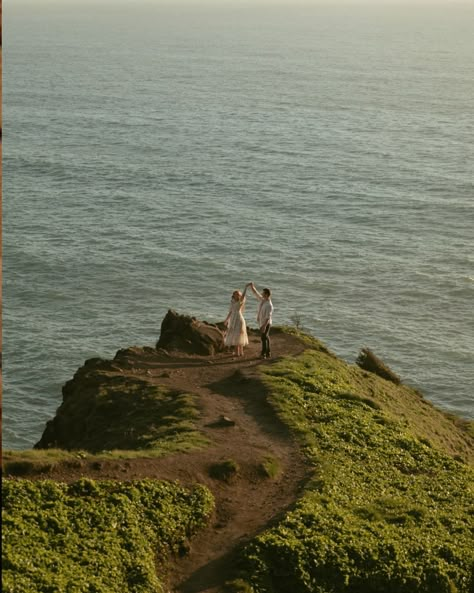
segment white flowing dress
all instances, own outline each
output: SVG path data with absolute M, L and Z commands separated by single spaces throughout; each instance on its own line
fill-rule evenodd
M 247 332 L 246 323 L 242 313 L 245 303 L 245 298 L 237 301 L 233 300 L 232 299 L 229 312 L 230 316 L 228 326 L 224 342 L 226 346 L 247 346 L 249 342 Z

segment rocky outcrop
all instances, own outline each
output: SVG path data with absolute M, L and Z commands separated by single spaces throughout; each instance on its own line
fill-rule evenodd
M 194 317 L 179 314 L 173 310 L 169 310 L 162 322 L 160 337 L 156 345 L 156 349 L 173 350 L 177 350 L 190 354 L 205 355 L 213 355 L 224 350 L 224 339 L 223 334 L 217 325 L 198 320 Z
M 52 420 L 48 421 L 42 436 L 34 448 L 62 448 L 66 449 L 77 448 L 82 448 L 84 439 L 90 437 L 87 427 L 87 420 L 92 402 L 104 381 L 105 373 L 111 369 L 111 362 L 98 358 L 87 360 L 82 367 L 78 369 L 73 378 L 65 383 L 62 389 L 63 401 Z
M 155 348 L 136 346 L 119 350 L 112 361 L 94 357 L 88 360 L 62 388 L 63 401 L 54 418 L 48 422 L 41 438 L 34 448 L 84 449 L 90 451 L 98 451 L 116 449 L 142 449 L 150 446 L 155 440 L 163 438 L 163 418 L 179 416 L 179 412 L 175 411 L 180 395 L 173 390 L 168 390 L 149 383 L 147 379 L 151 373 L 149 369 L 143 371 L 143 379 L 134 375 L 138 366 L 151 367 L 172 356 L 167 351 L 178 351 L 193 355 L 213 355 L 224 350 L 223 334 L 218 326 L 169 310 L 162 323 L 160 338 Z
M 152 447 L 168 438 L 170 433 L 179 438 L 168 426 L 170 418 L 179 421 L 182 416 L 185 402 L 190 407 L 189 396 L 178 391 L 154 385 L 147 380 L 147 374 L 142 378 L 135 376 L 134 369 L 127 368 L 128 360 L 120 357 L 121 362 L 103 360 L 98 358 L 87 361 L 63 387 L 63 401 L 52 420 L 48 422 L 40 441 L 35 445 L 35 449 L 59 448 L 69 450 L 83 450 L 91 452 L 98 452 L 108 450 L 140 450 Z M 144 351 L 142 362 L 146 364 L 150 359 Z M 139 349 L 133 348 L 123 352 L 136 354 Z

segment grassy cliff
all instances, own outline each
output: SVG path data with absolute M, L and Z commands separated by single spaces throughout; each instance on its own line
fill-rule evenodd
M 140 353 L 121 371 L 110 362 L 91 361 L 65 386 L 63 403 L 43 438 L 44 449 L 4 454 L 4 470 L 11 475 L 41 478 L 46 474 L 65 476 L 67 482 L 48 480 L 4 480 L 3 521 L 3 588 L 7 593 L 60 592 L 154 593 L 161 591 L 170 560 L 188 552 L 188 540 L 205 525 L 214 505 L 213 493 L 226 506 L 230 492 L 212 476 L 212 463 L 223 460 L 215 436 L 215 424 L 201 419 L 202 405 L 192 386 L 216 387 L 206 406 L 215 405 L 208 419 L 221 412 L 224 400 L 230 400 L 236 415 L 238 406 L 252 410 L 258 402 L 268 429 L 272 423 L 277 440 L 284 432 L 303 454 L 311 476 L 294 505 L 269 526 L 253 518 L 258 534 L 239 549 L 237 573 L 225 588 L 236 593 L 464 593 L 474 592 L 472 532 L 474 528 L 473 487 L 474 481 L 472 424 L 445 414 L 428 402 L 415 390 L 340 360 L 315 338 L 287 329 L 273 332 L 282 349 L 297 337 L 298 345 L 292 355 L 262 364 L 255 356 L 251 375 L 247 376 L 249 361 L 234 361 L 222 353 L 219 358 L 187 357 L 181 366 L 171 357 L 169 373 L 150 351 L 142 359 Z M 168 460 L 196 485 L 185 489 L 178 483 L 147 479 L 135 480 L 125 477 L 140 467 L 140 475 L 161 477 L 159 464 Z M 247 505 L 256 477 L 247 484 L 235 487 L 238 505 Z M 278 475 L 292 479 L 274 459 L 275 467 L 265 470 L 268 482 Z M 99 479 L 104 469 L 115 472 L 116 481 Z M 186 383 L 176 390 L 172 373 Z M 84 470 L 95 478 L 75 480 Z M 257 474 L 262 454 L 260 449 L 254 461 Z M 245 426 L 245 415 L 241 415 L 237 431 Z M 218 391 L 225 384 L 229 391 L 223 394 Z M 245 433 L 248 441 L 257 434 Z
M 280 417 L 296 435 L 315 471 L 314 478 L 293 510 L 276 526 L 260 535 L 247 546 L 241 556 L 242 579 L 235 584 L 234 590 L 274 593 L 293 591 L 300 593 L 455 593 L 469 593 L 474 590 L 472 533 L 474 526 L 473 488 L 474 471 L 467 462 L 472 451 L 472 438 L 412 389 L 397 385 L 343 362 L 318 348 L 295 359 L 264 367 L 261 374 L 271 403 Z

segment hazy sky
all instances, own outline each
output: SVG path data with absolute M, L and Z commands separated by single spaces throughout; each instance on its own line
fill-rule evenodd
M 411 5 L 415 4 L 430 5 L 442 5 L 471 4 L 472 0 L 4 0 L 4 6 L 16 4 L 28 4 L 32 5 L 49 4 L 78 4 L 82 5 L 121 4 L 136 5 L 140 4 L 163 5 L 208 5 L 212 4 L 221 5 L 247 6 L 256 5 L 310 5 L 327 4 L 331 5 L 338 4 L 372 4 L 377 5 L 384 4 L 388 5 L 393 4 Z

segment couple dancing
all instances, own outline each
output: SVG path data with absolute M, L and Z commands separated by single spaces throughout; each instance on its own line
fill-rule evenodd
M 249 344 L 246 325 L 243 315 L 247 289 L 250 287 L 253 293 L 260 302 L 257 315 L 257 320 L 259 328 L 262 345 L 261 358 L 270 358 L 270 343 L 269 334 L 272 322 L 273 305 L 271 299 L 271 291 L 265 287 L 260 295 L 252 282 L 246 284 L 243 293 L 236 289 L 232 295 L 229 312 L 224 322 L 227 329 L 224 342 L 226 346 L 234 346 L 236 356 L 243 356 L 244 347 Z

